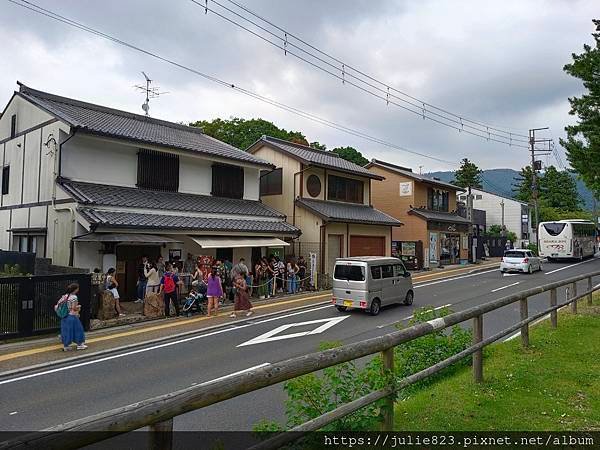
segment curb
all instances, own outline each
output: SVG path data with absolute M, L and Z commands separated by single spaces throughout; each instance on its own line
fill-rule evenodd
M 0 379 L 25 372 L 33 371 L 72 362 L 76 362 L 96 357 L 133 349 L 157 343 L 161 343 L 187 336 L 201 333 L 221 328 L 229 327 L 233 324 L 237 324 L 242 323 L 260 318 L 267 318 L 281 313 L 306 309 L 314 306 L 321 305 L 330 304 L 330 301 L 325 301 L 274 312 L 261 315 L 256 315 L 251 319 L 244 318 L 244 319 L 211 326 L 197 330 L 192 330 L 172 335 L 165 337 L 157 338 L 141 342 L 103 350 L 63 359 L 51 361 L 2 372 L 0 372 Z

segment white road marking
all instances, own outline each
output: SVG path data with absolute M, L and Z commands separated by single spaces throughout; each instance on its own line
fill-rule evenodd
M 593 258 L 583 261 L 570 265 L 559 268 L 549 272 L 544 273 L 547 275 L 548 275 L 567 269 L 596 260 L 595 258 Z
M 503 277 L 508 277 L 517 276 L 520 274 L 516 273 L 503 273 Z
M 535 325 L 543 321 L 548 319 L 550 317 L 550 313 L 530 323 L 530 327 Z M 503 342 L 507 342 L 516 338 L 522 333 L 518 330 L 517 332 L 512 335 L 511 335 L 505 339 L 504 340 Z M 564 308 L 564 307 L 559 309 L 559 310 Z
M 487 273 L 496 272 L 499 270 L 497 269 L 493 269 L 487 271 L 479 272 L 472 274 L 439 280 L 425 283 L 414 286 L 414 289 L 438 284 L 461 279 L 482 275 Z
M 83 362 L 67 366 L 60 367 L 44 371 L 8 379 L 0 381 L 0 385 L 11 383 L 50 374 L 60 372 L 107 361 L 137 354 L 143 353 L 157 349 L 169 347 L 182 343 L 188 342 L 207 337 L 237 330 L 258 324 L 319 310 L 333 307 L 329 304 L 320 307 L 280 316 L 275 317 L 242 325 L 236 328 L 227 328 L 208 333 L 190 337 L 174 341 L 156 345 L 123 353 Z
M 396 322 L 392 322 L 385 324 L 377 326 L 378 329 L 384 328 L 399 323 L 399 321 L 394 321 Z M 452 306 L 452 304 L 448 304 L 440 306 L 432 309 L 437 310 Z M 411 315 L 401 319 L 401 321 L 408 320 L 412 319 L 414 316 L 415 315 Z
M 292 338 L 323 333 L 323 332 L 351 316 L 346 315 L 331 318 L 321 319 L 297 323 L 285 324 L 236 346 L 241 347 L 246 346 Z M 278 334 L 290 328 L 314 324 L 322 324 L 313 330 L 282 335 Z
M 270 365 L 269 361 L 261 364 L 245 369 L 225 375 L 199 384 L 201 386 L 207 385 L 218 381 L 232 377 L 238 375 L 257 369 L 268 366 Z
M 508 288 L 520 284 L 520 282 L 517 282 L 501 287 L 491 290 L 492 293 Z
M 18 414 L 18 411 L 14 411 L 12 412 L 9 413 L 10 416 Z

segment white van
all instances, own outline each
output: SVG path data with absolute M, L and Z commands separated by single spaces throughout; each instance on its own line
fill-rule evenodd
M 364 309 L 372 315 L 378 315 L 381 306 L 396 303 L 401 303 L 408 305 L 413 303 L 414 294 L 411 276 L 399 258 L 366 256 L 358 257 L 340 258 L 336 259 L 333 277 L 332 302 L 339 311 L 345 311 L 348 307 Z

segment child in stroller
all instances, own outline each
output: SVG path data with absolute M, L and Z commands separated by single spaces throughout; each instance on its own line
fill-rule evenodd
M 206 284 L 202 281 L 195 281 L 192 283 L 192 287 L 188 295 L 185 300 L 182 308 L 184 313 L 189 317 L 194 313 L 206 314 L 207 310 L 206 306 L 207 300 L 206 294 L 207 290 Z

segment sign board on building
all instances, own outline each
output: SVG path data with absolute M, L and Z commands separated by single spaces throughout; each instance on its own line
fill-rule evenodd
M 437 249 L 438 235 L 439 234 L 430 232 L 429 235 L 429 262 L 437 262 Z
M 416 254 L 416 243 L 414 242 L 402 242 L 401 245 L 401 254 L 405 256 L 415 256 Z
M 317 282 L 316 278 L 317 268 L 317 254 L 313 252 L 309 253 L 309 260 L 310 280 L 310 284 L 312 288 L 316 287 L 316 282 Z
M 412 181 L 408 181 L 410 182 L 400 182 L 399 185 L 399 195 L 402 196 L 411 196 L 412 194 Z

